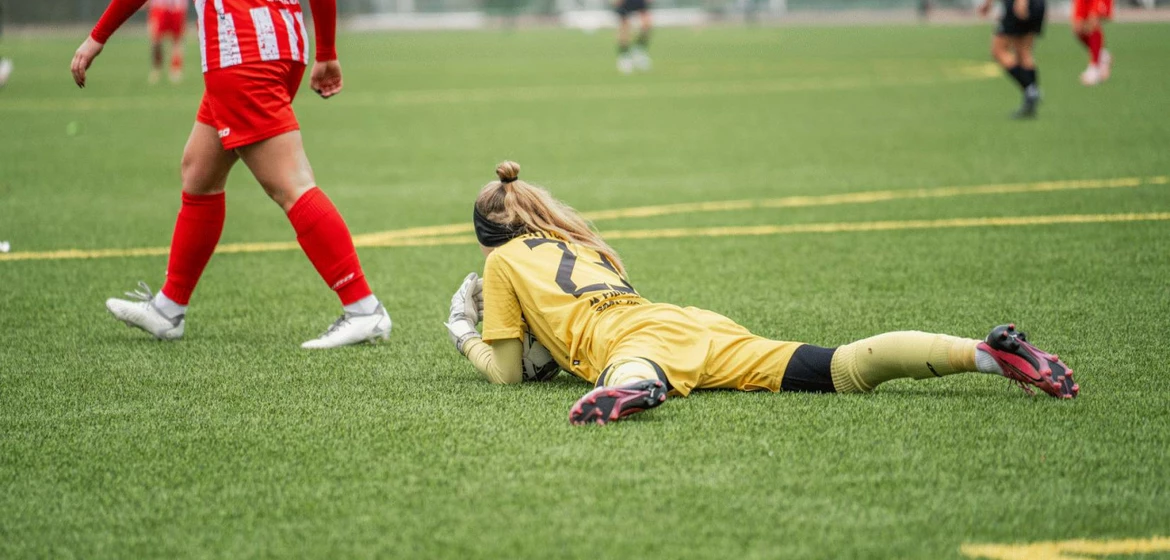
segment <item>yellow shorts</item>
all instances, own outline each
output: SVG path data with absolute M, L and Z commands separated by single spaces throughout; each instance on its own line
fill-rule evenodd
M 693 307 L 682 308 L 668 304 L 650 304 L 610 310 L 600 318 L 594 332 L 594 340 L 603 341 L 602 355 L 594 356 L 593 364 L 609 364 L 621 359 L 642 357 L 660 366 L 676 393 L 686 396 L 694 389 L 734 389 L 746 391 L 764 390 L 779 391 L 785 370 L 794 352 L 803 343 L 776 341 L 757 336 L 725 316 Z

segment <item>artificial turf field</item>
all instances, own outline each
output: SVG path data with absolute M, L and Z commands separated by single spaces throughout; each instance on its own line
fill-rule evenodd
M 189 311 L 185 340 L 161 344 L 112 320 L 101 304 L 142 280 L 160 286 L 178 198 L 178 160 L 202 90 L 198 78 L 178 86 L 145 86 L 147 51 L 143 36 L 116 36 L 96 63 L 84 92 L 71 85 L 67 64 L 80 37 L 6 37 L 2 50 L 17 61 L 12 83 L 0 93 L 0 238 L 13 244 L 0 267 L 0 557 L 381 557 L 554 558 L 957 557 L 979 545 L 1085 540 L 1028 550 L 1022 558 L 1055 551 L 1168 554 L 1170 530 L 1170 410 L 1166 341 L 1170 328 L 1170 72 L 1170 26 L 1133 24 L 1108 29 L 1116 64 L 1112 81 L 1091 90 L 1076 83 L 1085 57 L 1065 26 L 1052 25 L 1037 51 L 1045 99 L 1037 122 L 1009 121 L 1018 93 L 986 60 L 989 27 L 750 28 L 668 29 L 654 35 L 655 71 L 625 78 L 613 70 L 612 35 L 557 31 L 342 35 L 346 91 L 325 103 L 305 89 L 296 104 L 318 181 L 347 217 L 372 285 L 395 319 L 389 343 L 316 353 L 298 348 L 335 318 L 338 303 L 297 249 L 287 221 L 240 165 L 229 183 L 227 228 Z M 550 383 L 491 387 L 451 348 L 443 324 L 451 292 L 483 259 L 465 228 L 470 222 L 471 200 L 505 157 L 522 163 L 522 175 L 594 216 L 626 260 L 633 284 L 649 299 L 717 310 L 765 336 L 832 346 L 888 330 L 918 329 L 980 338 L 995 324 L 1012 321 L 1075 368 L 1082 395 L 1073 402 L 1028 397 L 1004 378 L 976 375 L 890 383 L 862 396 L 701 392 L 607 428 L 571 428 L 567 409 L 589 386 L 564 374 Z

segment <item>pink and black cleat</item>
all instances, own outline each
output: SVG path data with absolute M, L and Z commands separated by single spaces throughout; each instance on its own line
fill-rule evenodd
M 643 380 L 612 387 L 599 387 L 586 394 L 571 408 L 569 420 L 572 425 L 585 425 L 591 423 L 602 425 L 629 415 L 656 407 L 665 402 L 667 394 L 666 385 L 660 380 Z
M 1045 352 L 1028 343 L 1024 332 L 1017 331 L 1014 324 L 999 326 L 993 329 L 984 342 L 979 343 L 978 348 L 990 354 L 995 360 L 1003 371 L 1004 376 L 1014 381 L 1029 395 L 1035 394 L 1031 387 L 1035 387 L 1056 398 L 1071 399 L 1076 397 L 1079 392 L 1079 385 L 1075 383 L 1072 376 L 1073 370 L 1061 361 L 1057 355 Z

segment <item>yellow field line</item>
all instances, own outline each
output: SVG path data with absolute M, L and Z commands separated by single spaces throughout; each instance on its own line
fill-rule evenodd
M 909 220 L 802 224 L 771 226 L 741 226 L 698 228 L 676 228 L 636 230 L 605 231 L 605 239 L 660 239 L 664 238 L 751 236 L 805 233 L 827 233 L 960 228 L 1000 226 L 1024 226 L 1145 221 L 1170 221 L 1170 212 L 1156 213 L 1139 213 L 1003 217 L 941 219 L 931 220 Z
M 994 560 L 1083 560 L 1087 556 L 1105 556 L 1147 554 L 1163 552 L 1170 552 L 1170 538 L 1160 537 L 1154 537 L 1145 539 L 1087 540 L 1082 539 L 1024 544 L 984 544 L 980 545 L 966 544 L 961 546 L 961 553 L 972 558 L 988 558 Z
M 653 239 L 699 237 L 727 237 L 814 233 L 830 233 L 985 227 L 1000 227 L 1152 221 L 1170 221 L 1170 212 L 1147 213 L 1087 214 L 1036 216 L 967 218 L 824 223 L 765 226 L 738 226 L 695 228 L 677 228 L 606 231 L 606 239 Z M 166 255 L 166 248 L 148 248 L 144 249 L 110 249 L 90 251 L 72 250 L 0 254 L 0 261 L 77 259 Z M 467 235 L 450 235 L 440 237 L 377 239 L 363 239 L 354 243 L 360 247 L 409 247 L 476 244 L 475 238 Z M 247 243 L 225 244 L 216 249 L 218 253 L 246 253 L 299 249 L 298 243 L 282 243 Z
M 739 200 L 648 206 L 589 212 L 582 214 L 588 219 L 595 221 L 692 213 L 751 209 L 820 206 L 870 203 L 897 200 L 995 194 L 1009 194 L 1090 189 L 1119 188 L 1170 184 L 1168 175 L 1144 178 L 1132 177 L 1095 180 L 1078 180 L 874 191 L 817 196 L 796 196 L 759 200 Z M 471 237 L 445 237 L 470 233 L 473 227 L 466 223 L 417 227 L 364 234 L 354 236 L 355 245 L 362 247 L 387 247 L 428 246 L 470 243 Z M 168 247 L 83 250 L 76 249 L 36 252 L 0 253 L 0 261 L 110 258 L 167 255 Z M 222 243 L 217 249 L 218 253 L 244 253 L 295 250 L 300 246 L 293 242 Z M 622 235 L 659 237 L 688 235 L 677 232 L 702 230 L 661 229 L 636 232 L 606 232 L 609 238 Z M 827 227 L 833 224 L 813 224 L 798 226 L 759 226 L 764 228 L 779 227 Z M 856 224 L 833 227 L 857 228 Z M 826 231 L 857 231 L 852 228 Z M 796 233 L 792 230 L 774 233 Z M 713 231 L 727 228 L 707 228 Z
M 890 75 L 774 80 L 706 81 L 566 86 L 533 86 L 521 88 L 487 88 L 348 93 L 331 100 L 330 104 L 389 107 L 416 105 L 457 104 L 484 102 L 535 102 L 539 101 L 668 98 L 761 94 L 829 90 L 849 90 L 888 86 L 917 86 L 978 80 L 999 76 L 999 69 L 992 63 L 967 64 L 943 69 L 942 75 Z M 91 111 L 189 107 L 191 100 L 182 96 L 169 98 L 120 96 L 120 97 L 60 99 L 11 99 L 0 105 L 0 111 L 73 110 Z
M 590 212 L 582 214 L 588 219 L 595 221 L 611 219 L 645 217 L 690 213 L 770 208 L 802 207 L 877 202 L 905 199 L 936 198 L 975 195 L 998 194 L 1010 194 L 1092 189 L 1136 187 L 1146 184 L 1159 185 L 1170 183 L 1170 177 L 1158 176 L 1144 179 L 1137 177 L 1097 180 L 1076 180 L 970 186 L 874 191 L 818 196 L 796 196 L 759 200 L 739 200 L 672 204 Z
M 1137 187 L 1144 185 L 1170 185 L 1170 176 L 1157 176 L 1146 178 L 1131 177 L 1099 180 L 1076 180 L 950 187 L 874 191 L 816 196 L 796 196 L 759 200 L 740 200 L 671 204 L 586 212 L 581 215 L 592 221 L 672 215 L 678 214 L 770 208 L 803 207 L 871 203 L 907 199 L 934 198 L 994 194 L 1010 194 L 1092 189 Z M 372 233 L 355 236 L 355 241 L 371 247 L 390 240 L 417 237 L 426 237 L 472 232 L 472 224 L 466 223 L 421 227 Z

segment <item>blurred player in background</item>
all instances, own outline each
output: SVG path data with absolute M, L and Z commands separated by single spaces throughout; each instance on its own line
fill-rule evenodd
M 771 340 L 754 335 L 727 317 L 705 310 L 648 302 L 629 284 L 620 257 L 580 215 L 542 189 L 518 180 L 519 164 L 505 161 L 495 169 L 498 178 L 483 188 L 474 205 L 474 228 L 486 260 L 482 284 L 472 272 L 452 298 L 447 325 L 453 345 L 492 383 L 519 383 L 522 379 L 522 336 L 529 331 L 556 359 L 560 367 L 596 386 L 570 409 L 571 424 L 606 423 L 663 403 L 669 391 L 684 397 L 695 389 L 720 389 L 856 393 L 868 392 L 883 382 L 899 378 L 927 379 L 965 372 L 980 372 L 1007 376 L 1031 394 L 1033 386 L 1057 398 L 1074 398 L 1079 390 L 1068 367 L 1056 357 L 1033 347 L 1012 324 L 994 328 L 985 341 L 912 331 L 886 333 L 835 348 Z M 475 328 L 482 315 L 482 336 Z
M 1034 39 L 1042 34 L 1045 14 L 1045 0 L 1003 0 L 1003 13 L 992 39 L 991 48 L 992 56 L 1019 86 L 1023 93 L 1023 102 L 1017 111 L 1013 114 L 1013 118 L 1031 118 L 1036 116 L 1040 95 L 1038 72 L 1033 54 Z M 989 13 L 993 0 L 984 0 L 978 11 L 985 16 Z
M 172 83 L 178 83 L 182 78 L 183 52 L 183 37 L 186 20 L 187 0 L 149 0 L 148 27 L 151 43 L 152 68 L 148 80 L 152 85 L 159 81 L 164 59 L 163 40 L 169 38 L 171 43 L 171 56 L 169 78 Z
M 648 71 L 651 67 L 651 60 L 648 54 L 648 46 L 652 23 L 649 7 L 650 0 L 615 0 L 615 10 L 619 18 L 618 37 L 618 55 L 617 66 L 619 71 L 624 74 L 629 74 L 636 70 Z M 630 16 L 633 12 L 639 14 L 640 22 L 640 31 L 633 45 L 631 45 L 631 33 Z
M 11 59 L 0 57 L 0 88 L 3 88 L 7 83 L 10 77 L 14 67 L 14 65 Z
M 392 320 L 367 284 L 348 227 L 328 197 L 318 187 L 304 150 L 299 125 L 291 107 L 308 62 L 308 35 L 298 0 L 195 0 L 204 75 L 205 92 L 182 158 L 182 201 L 172 239 L 165 282 L 157 296 L 142 282 L 140 291 L 128 293 L 134 301 L 110 298 L 106 308 L 118 319 L 162 339 L 178 339 L 184 334 L 187 303 L 219 240 L 225 220 L 225 182 L 234 164 L 241 159 L 265 191 L 287 214 L 303 250 L 324 281 L 340 298 L 344 313 L 320 337 L 303 343 L 304 348 L 327 348 L 388 338 Z M 309 84 L 324 99 L 338 94 L 344 86 L 335 48 L 336 0 L 310 0 L 318 44 Z M 86 72 L 111 35 L 147 0 L 113 0 L 89 37 L 76 51 L 71 68 L 77 86 L 86 87 Z
M 1073 0 L 1072 7 L 1072 28 L 1077 37 L 1085 46 L 1089 54 L 1089 64 L 1080 77 L 1082 84 L 1089 86 L 1095 85 L 1108 79 L 1111 73 L 1112 56 L 1104 47 L 1104 38 L 1101 25 L 1103 21 L 1111 19 L 1113 7 L 1113 0 Z
M 14 65 L 11 59 L 0 56 L 0 88 L 3 88 L 7 83 L 10 77 L 14 67 Z M 0 37 L 3 33 L 3 12 L 4 2 L 0 0 Z

